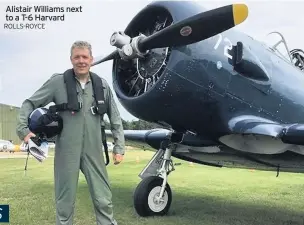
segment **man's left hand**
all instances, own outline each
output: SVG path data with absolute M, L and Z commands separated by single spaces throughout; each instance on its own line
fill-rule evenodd
M 117 154 L 113 153 L 113 160 L 115 165 L 119 164 L 123 159 L 123 155 L 119 154 Z

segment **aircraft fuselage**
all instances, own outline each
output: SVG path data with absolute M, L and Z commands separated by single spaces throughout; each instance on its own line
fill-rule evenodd
M 115 90 L 120 101 L 128 111 L 138 118 L 154 122 L 164 122 L 171 125 L 173 129 L 182 131 L 189 130 L 207 137 L 219 137 L 230 132 L 228 125 L 230 119 L 239 115 L 253 115 L 281 123 L 296 123 L 304 121 L 304 93 L 302 89 L 304 82 L 304 73 L 275 54 L 263 44 L 240 32 L 235 29 L 231 29 L 201 42 L 171 49 L 169 60 L 160 78 L 152 89 L 142 95 L 134 98 L 128 97 L 116 87 Z M 232 56 L 231 49 L 240 41 L 252 57 L 253 63 L 263 70 L 267 80 L 260 79 L 259 74 L 238 73 L 228 61 Z M 178 21 L 205 10 L 189 2 L 157 2 L 151 4 L 155 6 L 161 5 L 169 10 L 174 20 Z M 114 86 L 118 84 L 114 81 Z

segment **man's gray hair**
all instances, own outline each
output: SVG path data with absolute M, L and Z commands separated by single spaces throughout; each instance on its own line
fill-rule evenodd
M 72 46 L 71 49 L 71 54 L 72 56 L 72 52 L 74 48 L 87 48 L 89 50 L 91 57 L 92 55 L 92 48 L 91 44 L 86 41 L 75 41 Z

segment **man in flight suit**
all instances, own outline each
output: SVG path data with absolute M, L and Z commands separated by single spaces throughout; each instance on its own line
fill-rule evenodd
M 72 225 L 78 180 L 80 169 L 85 176 L 93 202 L 97 223 L 99 225 L 104 225 L 117 224 L 113 216 L 112 195 L 103 154 L 101 126 L 103 122 L 100 115 L 92 113 L 91 108 L 95 101 L 93 95 L 93 88 L 90 76 L 90 67 L 93 61 L 91 46 L 88 42 L 78 41 L 72 45 L 70 58 L 73 66 L 73 74 L 76 78 L 78 100 L 82 106 L 79 112 L 63 111 L 58 112 L 63 120 L 63 128 L 61 133 L 57 135 L 54 162 L 54 173 L 56 212 L 56 225 Z M 35 136 L 28 128 L 28 116 L 34 109 L 45 106 L 52 102 L 59 104 L 68 102 L 67 91 L 62 74 L 54 74 L 29 98 L 24 101 L 20 110 L 19 122 L 17 126 L 17 133 L 20 139 L 27 143 L 30 137 Z M 120 163 L 123 159 L 125 143 L 121 118 L 108 84 L 105 79 L 101 78 L 104 89 L 106 112 L 110 121 L 111 129 L 114 139 L 113 158 L 114 164 Z

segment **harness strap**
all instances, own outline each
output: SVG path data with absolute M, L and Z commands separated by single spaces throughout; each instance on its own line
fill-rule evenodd
M 96 111 L 97 114 L 103 115 L 105 113 L 105 109 L 104 92 L 104 88 L 102 84 L 102 80 L 100 77 L 93 73 L 90 73 L 90 75 L 92 83 L 93 90 L 95 102 L 96 102 L 96 107 L 94 107 Z
M 102 138 L 102 142 L 103 144 L 106 157 L 106 163 L 104 164 L 108 165 L 110 161 L 108 151 L 107 141 L 106 140 L 105 127 L 102 126 L 101 130 Z
M 82 108 L 82 103 L 78 102 L 77 93 L 77 86 L 75 74 L 73 69 L 68 69 L 63 73 L 65 85 L 66 85 L 68 103 L 64 103 L 50 106 L 49 109 L 50 112 L 53 113 L 61 111 L 68 111 L 66 110 L 77 112 Z M 97 114 L 101 115 L 101 119 L 103 119 L 103 115 L 107 112 L 106 108 L 104 96 L 104 89 L 103 85 L 102 80 L 97 74 L 90 72 L 90 76 L 92 84 L 94 97 L 96 105 L 91 107 L 91 111 L 93 115 Z M 101 129 L 102 137 L 102 141 L 106 157 L 106 165 L 108 165 L 110 160 L 109 159 L 108 149 L 105 132 L 105 127 L 102 126 Z
M 74 111 L 76 110 L 71 110 L 71 109 L 68 104 L 69 103 L 63 103 L 61 104 L 53 105 L 49 107 L 50 114 L 51 113 L 55 113 L 61 111 L 65 111 L 69 110 Z M 79 102 L 78 101 L 79 109 L 82 108 L 82 104 Z
M 70 70 L 65 71 L 63 75 L 64 77 L 64 81 L 66 85 L 67 89 L 67 97 L 68 101 L 67 106 L 68 110 L 75 111 L 79 111 L 80 109 L 80 107 L 77 96 L 76 79 L 73 69 L 68 69 Z

